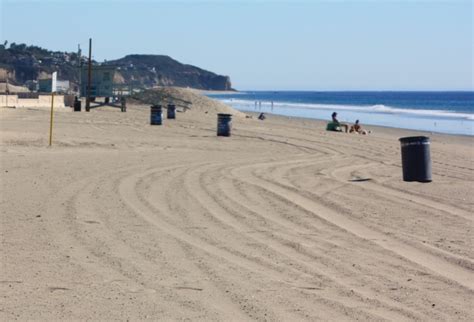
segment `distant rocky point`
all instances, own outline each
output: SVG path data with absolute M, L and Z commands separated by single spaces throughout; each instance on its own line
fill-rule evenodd
M 233 90 L 229 76 L 218 75 L 214 73 L 191 65 L 183 64 L 165 55 L 140 55 L 134 54 L 115 60 L 111 60 L 100 64 L 94 61 L 92 65 L 111 65 L 117 67 L 114 82 L 121 84 L 132 84 L 137 87 L 150 88 L 156 86 L 165 86 L 186 87 L 204 90 L 213 90 L 224 91 Z M 53 71 L 58 71 L 58 79 L 67 80 L 74 84 L 79 84 L 79 75 L 78 71 L 80 66 L 88 66 L 86 57 L 73 52 L 50 51 L 40 47 L 13 43 L 9 45 L 5 42 L 0 48 L 0 75 L 9 73 L 8 80 L 11 84 L 20 85 L 27 85 L 41 78 L 47 78 Z
M 124 83 L 138 82 L 146 87 L 161 86 L 187 87 L 206 90 L 221 90 L 223 91 L 232 90 L 230 78 L 227 76 L 218 75 L 191 65 L 182 64 L 168 56 L 162 55 L 128 55 L 123 58 L 106 62 L 105 64 L 117 66 L 118 70 L 118 75 L 122 76 Z

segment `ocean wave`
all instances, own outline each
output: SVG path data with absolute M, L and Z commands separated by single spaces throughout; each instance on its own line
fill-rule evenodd
M 278 102 L 274 102 L 273 106 L 276 108 L 293 108 L 306 109 L 329 110 L 337 111 L 338 110 L 355 111 L 365 113 L 401 114 L 406 114 L 418 116 L 449 118 L 453 118 L 470 120 L 474 120 L 474 114 L 470 113 L 461 113 L 445 110 L 416 109 L 406 108 L 402 108 L 387 106 L 382 104 L 378 104 L 369 106 L 347 105 L 329 104 L 294 103 Z M 248 107 L 254 107 L 256 102 L 252 100 L 236 99 L 226 99 L 228 98 L 220 100 L 227 104 Z M 267 107 L 271 107 L 271 102 L 261 101 L 262 106 Z

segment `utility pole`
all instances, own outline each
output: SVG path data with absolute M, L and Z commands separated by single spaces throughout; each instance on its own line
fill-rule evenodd
M 78 44 L 77 61 L 78 71 L 78 75 L 79 93 L 79 99 L 82 88 L 82 60 L 81 58 L 82 54 L 80 46 L 80 44 Z
M 91 90 L 91 82 L 92 74 L 91 76 L 92 64 L 91 58 L 92 46 L 92 38 L 90 38 L 89 41 L 89 50 L 88 69 L 88 82 L 87 89 L 86 108 L 86 112 L 89 112 L 90 110 Z
M 9 72 L 7 69 L 6 76 L 6 89 L 5 87 L 6 93 L 6 107 L 8 107 L 8 103 L 9 89 Z

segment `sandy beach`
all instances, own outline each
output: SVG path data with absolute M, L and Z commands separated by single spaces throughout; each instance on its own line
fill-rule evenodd
M 381 320 L 473 320 L 474 256 L 472 241 L 474 161 L 473 137 L 430 134 L 433 174 L 433 183 L 402 182 L 399 137 L 421 134 L 419 132 L 368 126 L 374 132 L 366 136 L 324 131 L 325 123 L 320 121 L 271 116 L 264 121 L 239 115 L 234 118 L 232 137 L 216 137 L 216 110 L 193 109 L 177 114 L 177 120 L 165 120 L 164 126 L 149 126 L 149 106 L 130 105 L 126 113 L 103 107 L 89 112 L 74 113 L 69 109 L 55 112 L 54 145 L 48 149 L 49 109 L 0 109 L 1 160 L 1 227 L 0 320 L 218 320 L 222 321 Z

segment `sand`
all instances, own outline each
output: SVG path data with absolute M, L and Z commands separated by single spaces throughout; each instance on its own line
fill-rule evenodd
M 216 114 L 196 109 L 177 114 L 177 121 L 165 120 L 164 126 L 149 126 L 149 109 L 145 106 L 129 106 L 127 113 L 109 107 L 76 114 L 66 109 L 56 112 L 53 147 L 47 148 L 49 114 L 47 109 L 0 109 L 1 130 L 1 229 L 0 320 L 232 320 L 236 321 L 363 320 L 473 320 L 474 265 L 472 241 L 474 158 L 473 137 L 432 134 L 433 183 L 404 183 L 401 178 L 399 137 L 420 133 L 410 131 L 371 127 L 373 133 L 367 136 L 325 132 L 323 122 L 270 116 L 264 122 L 243 117 L 235 117 L 232 138 L 216 137 Z

